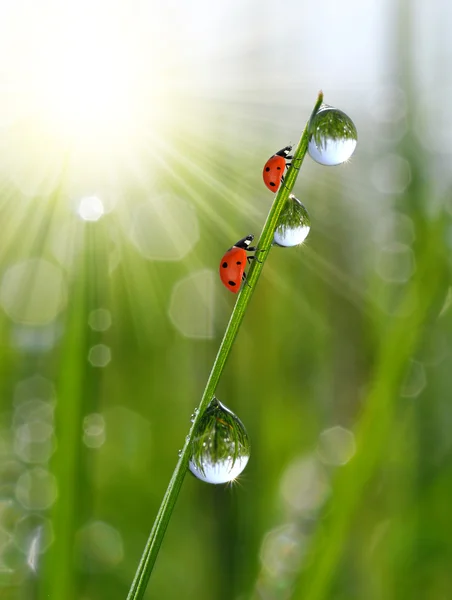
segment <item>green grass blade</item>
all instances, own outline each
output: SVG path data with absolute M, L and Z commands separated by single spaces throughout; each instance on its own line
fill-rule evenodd
M 271 248 L 274 233 L 281 212 L 287 199 L 291 193 L 298 175 L 299 169 L 306 154 L 309 140 L 309 121 L 304 130 L 285 178 L 284 185 L 281 185 L 269 213 L 258 242 L 259 261 L 254 260 L 248 274 L 248 285 L 244 285 L 240 292 L 218 352 L 202 397 L 197 415 L 192 424 L 180 457 L 172 476 L 141 558 L 138 568 L 127 598 L 129 600 L 138 600 L 143 598 L 151 574 L 168 524 L 186 473 L 190 457 L 191 442 L 199 421 L 211 401 L 236 337 L 255 287 Z M 311 116 L 316 113 L 323 101 L 323 93 L 320 91 Z
M 80 492 L 79 484 L 81 452 L 80 444 L 83 418 L 81 398 L 83 397 L 84 375 L 86 358 L 85 337 L 79 323 L 86 323 L 86 298 L 83 274 L 83 269 L 74 285 L 66 327 L 65 343 L 62 352 L 62 358 L 59 366 L 60 374 L 57 389 L 59 404 L 56 413 L 56 429 L 59 442 L 58 449 L 51 463 L 52 471 L 58 483 L 58 499 L 51 513 L 52 523 L 57 534 L 54 542 L 45 558 L 44 568 L 45 574 L 39 597 L 43 600 L 49 598 L 65 598 L 69 600 L 76 597 L 76 573 L 74 567 L 74 546 L 75 532 L 79 524 Z

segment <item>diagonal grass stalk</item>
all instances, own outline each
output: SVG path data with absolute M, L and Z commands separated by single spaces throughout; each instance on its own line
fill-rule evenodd
M 139 564 L 128 595 L 127 600 L 139 600 L 143 598 L 167 527 L 188 467 L 192 440 L 199 421 L 212 399 L 252 295 L 269 253 L 280 214 L 294 186 L 299 170 L 308 149 L 309 125 L 308 121 L 293 156 L 292 163 L 272 205 L 258 242 L 259 261 L 253 261 L 248 274 L 248 285 L 244 285 L 240 292 L 232 313 L 209 377 L 195 418 L 188 434 L 182 451 L 163 499 Z M 320 92 L 311 115 L 311 119 L 315 115 L 323 101 L 323 93 Z

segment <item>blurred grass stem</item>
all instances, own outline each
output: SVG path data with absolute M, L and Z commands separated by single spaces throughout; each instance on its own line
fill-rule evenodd
M 299 170 L 308 148 L 308 138 L 309 120 L 293 155 L 291 165 L 272 205 L 258 242 L 259 259 L 252 262 L 247 279 L 248 285 L 243 285 L 242 289 L 239 294 L 219 349 L 203 394 L 196 417 L 193 422 L 162 502 L 144 550 L 128 595 L 127 600 L 138 600 L 143 598 L 169 521 L 185 476 L 190 458 L 193 435 L 200 419 L 214 396 L 215 391 L 255 287 L 271 248 L 274 234 L 280 214 L 294 186 Z M 323 101 L 323 93 L 320 91 L 310 118 L 315 115 Z

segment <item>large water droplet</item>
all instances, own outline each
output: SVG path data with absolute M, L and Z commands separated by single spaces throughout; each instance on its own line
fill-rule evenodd
M 274 243 L 279 246 L 286 247 L 291 247 L 301 244 L 306 238 L 309 233 L 311 224 L 308 212 L 304 205 L 292 194 L 291 194 L 285 204 L 280 215 L 277 227 L 274 234 Z
M 357 130 L 352 120 L 343 112 L 330 106 L 324 104 L 320 108 L 311 121 L 309 125 L 309 136 L 308 151 L 311 157 L 317 162 L 323 165 L 330 166 L 341 164 L 350 158 L 354 151 L 357 143 Z
M 250 453 L 250 442 L 244 426 L 237 416 L 215 398 L 214 398 L 201 418 L 195 431 L 192 446 L 192 452 L 189 467 L 192 473 L 203 481 L 214 484 L 224 483 L 234 480 L 244 469 L 249 459 Z

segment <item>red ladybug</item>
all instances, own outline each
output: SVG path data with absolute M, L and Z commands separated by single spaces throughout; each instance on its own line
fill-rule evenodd
M 247 279 L 244 271 L 248 260 L 252 260 L 255 256 L 247 256 L 246 251 L 255 251 L 256 247 L 249 246 L 255 237 L 251 234 L 240 240 L 225 253 L 221 260 L 219 269 L 221 281 L 228 289 L 234 293 L 239 293 L 241 281 Z
M 292 149 L 292 146 L 286 146 L 268 159 L 264 166 L 263 173 L 263 180 L 268 189 L 275 193 L 277 192 L 284 177 L 285 169 L 291 164 L 286 161 L 291 159 L 290 153 Z

